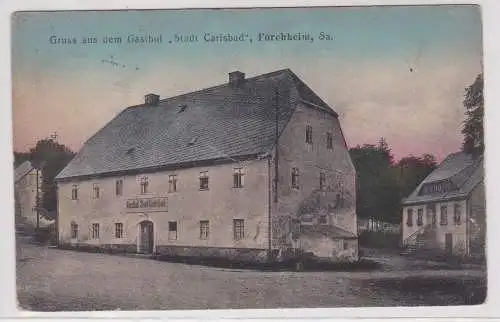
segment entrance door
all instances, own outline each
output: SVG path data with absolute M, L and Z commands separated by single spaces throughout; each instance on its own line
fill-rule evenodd
M 452 234 L 450 233 L 446 233 L 445 236 L 445 252 L 448 254 L 452 254 L 453 247 L 453 243 Z
M 143 221 L 140 225 L 140 252 L 143 253 L 153 253 L 153 246 L 154 248 L 153 238 L 154 234 L 153 229 L 153 223 L 150 221 Z

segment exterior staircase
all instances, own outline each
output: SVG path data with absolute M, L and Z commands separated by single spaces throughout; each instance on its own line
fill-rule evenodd
M 432 245 L 435 243 L 435 235 L 434 226 L 430 224 L 423 226 L 402 241 L 401 246 L 403 250 L 400 255 L 409 255 L 423 252 L 432 251 L 433 249 Z

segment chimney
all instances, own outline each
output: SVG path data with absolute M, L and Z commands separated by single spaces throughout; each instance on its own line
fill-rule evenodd
M 245 78 L 245 74 L 242 72 L 238 71 L 234 71 L 234 72 L 229 73 L 229 84 L 234 87 L 238 87 L 244 80 Z
M 158 95 L 151 93 L 145 95 L 145 105 L 155 106 L 158 105 L 159 101 L 159 95 Z

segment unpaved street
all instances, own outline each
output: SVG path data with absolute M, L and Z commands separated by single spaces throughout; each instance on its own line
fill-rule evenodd
M 41 311 L 74 310 L 109 310 L 113 309 L 134 310 L 259 308 L 328 307 L 359 306 L 440 305 L 469 304 L 479 300 L 485 291 L 485 273 L 478 270 L 458 271 L 431 270 L 399 271 L 382 270 L 369 272 L 267 272 L 216 268 L 163 262 L 148 259 L 68 251 L 30 245 L 24 245 L 18 249 L 18 300 L 22 309 Z

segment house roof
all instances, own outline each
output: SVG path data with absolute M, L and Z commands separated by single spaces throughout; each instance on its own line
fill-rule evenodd
M 154 106 L 141 104 L 127 108 L 113 119 L 87 141 L 79 152 L 57 176 L 57 180 L 141 170 L 155 169 L 175 165 L 190 164 L 210 160 L 222 160 L 233 161 L 238 158 L 258 155 L 268 153 L 275 143 L 276 101 L 278 102 L 279 134 L 283 130 L 294 110 L 298 100 L 336 116 L 338 115 L 289 69 L 285 69 L 246 79 L 237 87 L 227 83 L 197 91 L 161 100 Z
M 439 166 L 422 181 L 412 193 L 409 197 L 403 200 L 403 204 L 410 204 L 432 202 L 457 198 L 467 197 L 477 184 L 483 180 L 484 176 L 484 167 L 483 156 L 474 157 L 473 155 L 461 152 L 451 154 L 444 159 Z M 440 193 L 420 195 L 420 191 L 424 185 L 436 183 L 439 182 L 449 182 L 454 189 Z
M 301 225 L 300 227 L 301 231 L 301 235 L 319 235 L 328 237 L 333 239 L 346 238 L 356 238 L 356 235 L 350 232 L 336 226 L 330 225 Z
M 14 182 L 16 182 L 16 183 L 31 172 L 34 168 L 30 161 L 28 160 L 27 160 L 14 169 Z

